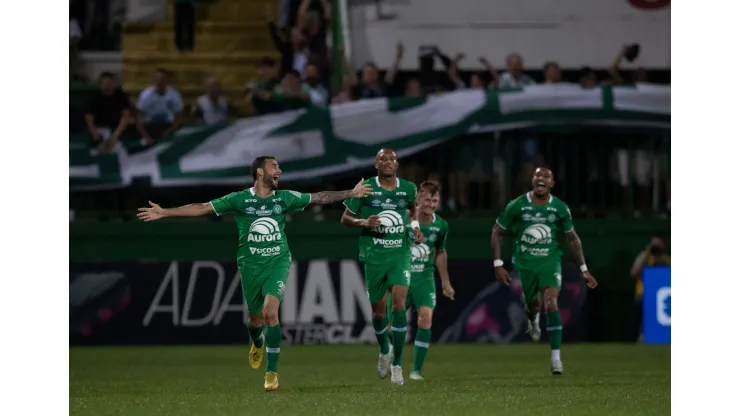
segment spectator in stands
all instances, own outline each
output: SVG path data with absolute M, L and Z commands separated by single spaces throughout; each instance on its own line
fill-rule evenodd
M 595 72 L 590 66 L 585 66 L 580 69 L 579 76 L 579 82 L 582 87 L 588 89 L 595 88 L 599 84 L 597 76 Z
M 459 52 L 452 61 L 448 68 L 448 76 L 456 89 L 465 89 L 469 88 L 474 89 L 483 89 L 485 85 L 484 79 L 485 75 L 477 72 L 472 73 L 470 77 L 470 81 L 467 85 L 459 75 L 458 63 L 464 59 L 465 55 Z M 481 62 L 485 62 L 485 58 L 480 57 Z
M 139 114 L 137 126 L 145 144 L 150 146 L 156 140 L 164 139 L 172 135 L 181 125 L 183 118 L 183 101 L 180 93 L 169 85 L 169 75 L 167 71 L 161 68 L 156 70 L 154 84 L 142 91 L 137 101 L 136 106 Z
M 308 91 L 301 83 L 300 74 L 294 70 L 289 70 L 284 77 L 280 85 L 275 88 L 273 92 L 259 91 L 255 93 L 260 99 L 270 101 L 279 104 L 282 111 L 292 110 L 306 107 L 310 105 L 311 101 Z
M 274 22 L 269 21 L 268 28 L 274 45 L 281 55 L 281 61 L 279 77 L 282 77 L 291 69 L 298 71 L 303 78 L 305 68 L 309 60 L 309 51 L 306 45 L 304 37 L 302 33 L 297 27 L 290 30 L 290 41 L 285 41 Z
M 632 278 L 636 280 L 634 311 L 635 319 L 633 322 L 633 338 L 639 342 L 642 340 L 643 299 L 643 288 L 642 275 L 644 267 L 671 265 L 671 260 L 665 240 L 659 236 L 653 236 L 645 249 L 636 256 L 630 272 Z
M 533 79 L 524 73 L 523 59 L 519 53 L 512 53 L 507 56 L 506 62 L 507 64 L 507 70 L 501 73 L 499 77 L 497 87 L 502 89 L 511 88 L 519 88 L 527 85 L 531 85 L 535 83 Z
M 114 149 L 119 139 L 129 124 L 131 114 L 128 95 L 118 87 L 115 77 L 111 72 L 103 72 L 99 78 L 99 89 L 90 97 L 85 114 L 85 121 L 91 137 L 92 146 L 101 153 L 109 153 Z
M 306 67 L 305 76 L 305 81 L 303 84 L 303 89 L 308 93 L 312 105 L 319 107 L 325 107 L 328 105 L 330 96 L 329 91 L 321 82 L 319 71 L 316 65 L 310 64 Z
M 303 0 L 299 8 L 298 15 L 298 26 L 304 36 L 310 55 L 309 57 L 312 62 L 317 65 L 324 83 L 328 84 L 330 77 L 330 55 L 328 47 L 328 35 L 331 25 L 331 3 L 327 0 Z
M 396 49 L 396 58 L 393 64 L 386 73 L 382 82 L 379 80 L 378 69 L 374 63 L 368 63 L 363 67 L 362 74 L 362 81 L 358 83 L 355 73 L 351 70 L 347 75 L 349 82 L 353 87 L 353 96 L 360 99 L 384 97 L 389 95 L 389 91 L 393 86 L 404 52 L 403 44 L 398 43 Z
M 182 52 L 186 52 L 193 51 L 194 47 L 195 39 L 196 16 L 195 9 L 196 0 L 174 0 L 174 20 L 175 42 L 177 48 Z
M 340 78 L 342 83 L 340 91 L 332 98 L 332 104 L 339 104 L 352 101 L 354 100 L 353 91 L 353 85 L 349 76 L 344 76 Z M 354 71 L 346 58 L 345 48 L 341 45 L 339 48 L 340 66 L 337 70 L 342 74 L 352 74 Z
M 252 82 L 247 86 L 246 93 L 246 100 L 252 103 L 256 115 L 268 114 L 282 111 L 282 106 L 275 102 L 261 98 L 266 94 L 271 94 L 279 83 L 280 79 L 276 73 L 276 64 L 275 60 L 269 57 L 263 57 L 260 61 L 257 71 L 258 76 L 257 80 Z
M 70 18 L 69 25 L 69 54 L 70 78 L 72 81 L 81 77 L 81 64 L 79 54 L 79 45 L 82 38 L 82 32 L 79 24 L 77 20 L 73 18 Z
M 627 82 L 636 83 L 644 83 L 649 81 L 647 73 L 644 68 L 638 68 L 632 71 L 626 71 L 625 77 L 623 77 L 620 68 L 621 62 L 629 57 L 634 59 L 635 55 L 630 57 L 631 48 L 635 45 L 624 45 L 619 51 L 615 57 L 608 70 L 612 84 L 622 84 Z
M 551 84 L 558 83 L 562 82 L 562 75 L 561 70 L 559 66 L 555 61 L 549 61 L 545 63 L 543 71 L 544 75 L 544 84 Z
M 481 56 L 478 59 L 481 64 L 489 75 L 491 80 L 488 84 L 488 89 L 494 89 L 498 87 L 499 81 L 499 75 L 498 73 L 485 57 Z M 472 84 L 472 79 L 471 82 Z
M 193 108 L 193 116 L 209 125 L 219 124 L 228 122 L 231 111 L 231 107 L 226 97 L 222 96 L 221 84 L 215 77 L 211 77 L 206 81 L 205 88 L 205 93 L 196 99 L 195 105 Z

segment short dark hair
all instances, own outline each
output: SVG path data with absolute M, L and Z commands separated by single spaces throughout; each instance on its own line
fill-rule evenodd
M 301 77 L 301 73 L 294 69 L 289 69 L 291 70 L 286 71 L 286 75 L 291 75 L 296 77 L 300 79 Z
M 548 165 L 544 163 L 536 165 L 535 170 L 535 171 L 538 169 L 546 169 L 550 171 L 553 176 L 554 176 L 554 172 L 552 168 Z
M 160 73 L 167 77 L 169 77 L 169 73 L 168 70 L 165 69 L 160 67 L 161 68 L 156 68 L 155 73 Z
M 277 64 L 276 63 L 275 59 L 272 58 L 267 56 L 263 56 L 260 60 L 259 66 L 263 66 L 273 67 Z
M 546 72 L 550 67 L 554 67 L 558 69 L 560 69 L 560 68 L 557 62 L 553 61 L 548 61 L 544 64 L 543 69 L 543 71 Z
M 426 180 L 420 184 L 419 189 L 423 192 L 427 192 L 431 195 L 439 194 L 440 190 L 440 186 L 438 182 L 431 180 Z
M 105 71 L 99 74 L 99 80 L 101 80 L 105 78 L 115 79 L 116 78 L 114 74 L 113 73 L 108 71 Z
M 273 156 L 260 156 L 256 158 L 255 158 L 251 165 L 251 173 L 254 180 L 258 179 L 257 178 L 257 169 L 261 169 L 260 168 L 264 169 L 268 160 L 273 160 L 277 159 Z

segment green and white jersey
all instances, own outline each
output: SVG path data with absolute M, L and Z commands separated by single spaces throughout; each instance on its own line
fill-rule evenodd
M 303 210 L 311 201 L 311 195 L 293 191 L 281 190 L 276 191 L 266 198 L 261 198 L 255 194 L 254 187 L 246 190 L 235 192 L 214 200 L 210 202 L 217 215 L 234 215 L 237 224 L 239 236 L 239 244 L 237 252 L 237 262 L 242 267 L 258 270 L 263 269 L 291 257 L 287 240 L 284 229 L 286 215 Z
M 412 244 L 411 250 L 412 258 L 411 270 L 412 274 L 412 279 L 420 275 L 424 277 L 434 277 L 435 262 L 436 254 L 441 251 L 445 250 L 448 232 L 448 223 L 438 215 L 434 214 L 430 223 L 420 224 L 420 229 L 424 235 L 424 241 L 420 244 Z
M 359 260 L 368 264 L 381 264 L 390 261 L 410 256 L 410 248 L 413 241 L 407 211 L 416 202 L 417 188 L 412 182 L 397 178 L 395 188 L 389 192 L 380 185 L 379 177 L 367 179 L 364 183 L 371 185 L 372 191 L 366 198 L 351 198 L 344 201 L 347 210 L 361 218 L 365 219 L 373 215 L 379 216 L 382 225 L 373 229 L 363 228 L 359 240 Z
M 562 254 L 559 243 L 560 232 L 569 232 L 574 228 L 570 211 L 567 205 L 560 199 L 551 195 L 547 204 L 540 206 L 533 203 L 531 193 L 529 192 L 509 202 L 496 221 L 499 226 L 515 235 L 513 260 L 515 265 L 524 268 L 532 266 L 535 262 L 541 262 L 546 260 L 559 261 Z

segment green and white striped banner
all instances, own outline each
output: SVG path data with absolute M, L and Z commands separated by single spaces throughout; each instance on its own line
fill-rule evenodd
M 130 185 L 133 178 L 147 177 L 153 186 L 173 186 L 215 184 L 246 184 L 251 181 L 249 166 L 254 157 L 266 154 L 278 156 L 283 171 L 282 180 L 307 179 L 371 166 L 378 148 L 391 146 L 403 157 L 443 142 L 469 134 L 527 128 L 557 126 L 599 125 L 611 128 L 670 129 L 670 87 L 650 85 L 631 87 L 607 87 L 585 90 L 575 85 L 561 85 L 541 85 L 503 92 L 485 92 L 478 90 L 457 91 L 423 99 L 378 99 L 335 105 L 328 109 L 312 108 L 240 120 L 230 125 L 183 129 L 170 141 L 135 154 L 128 154 L 124 148 L 111 155 L 92 155 L 89 149 L 71 145 L 79 140 L 70 140 L 70 189 L 112 188 Z

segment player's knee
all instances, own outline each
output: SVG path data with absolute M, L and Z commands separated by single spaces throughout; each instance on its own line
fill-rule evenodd
M 545 290 L 544 297 L 545 306 L 546 312 L 553 312 L 558 310 L 557 297 L 558 299 L 558 290 L 554 288 L 549 288 Z
M 432 325 L 432 312 L 430 308 L 420 308 L 418 315 L 417 323 L 419 328 L 424 329 L 430 329 Z
M 279 322 L 279 307 L 280 303 L 278 299 L 272 296 L 268 295 L 265 302 L 265 306 L 263 310 L 265 320 L 268 326 L 276 326 Z
M 254 314 L 249 316 L 250 320 L 250 324 L 254 327 L 259 327 L 264 325 L 265 321 L 264 315 L 260 313 L 261 314 Z
M 406 305 L 407 289 L 401 286 L 394 286 L 392 292 L 392 310 L 406 310 Z

